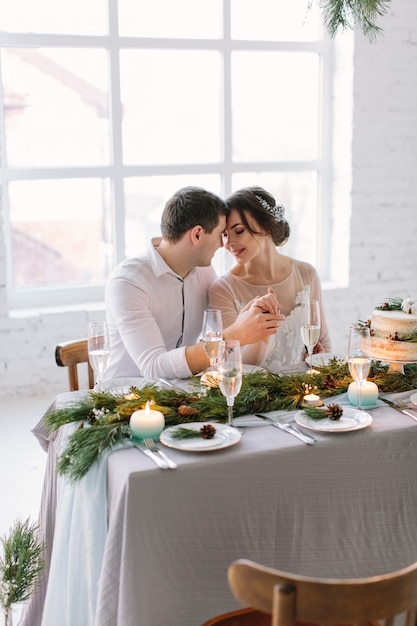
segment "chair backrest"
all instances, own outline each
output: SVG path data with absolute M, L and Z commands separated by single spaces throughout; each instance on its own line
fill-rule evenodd
M 55 359 L 58 366 L 67 367 L 68 369 L 68 378 L 70 391 L 79 390 L 78 364 L 87 363 L 88 373 L 88 385 L 91 390 L 94 386 L 94 373 L 90 365 L 88 357 L 88 339 L 86 338 L 66 342 L 58 344 L 55 350 Z
M 361 626 L 377 622 L 390 626 L 394 623 L 394 617 L 401 614 L 404 626 L 414 626 L 417 606 L 417 563 L 391 573 L 367 578 L 349 579 L 322 579 L 295 575 L 274 569 L 246 560 L 238 560 L 231 564 L 228 573 L 229 585 L 236 598 L 248 606 L 253 607 L 272 616 L 271 626 L 293 626 L 300 623 L 333 625 L 334 624 L 355 624 Z

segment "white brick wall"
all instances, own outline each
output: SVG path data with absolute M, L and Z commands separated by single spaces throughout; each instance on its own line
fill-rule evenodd
M 352 180 L 352 209 L 350 231 L 342 235 L 350 239 L 349 282 L 347 288 L 327 289 L 323 293 L 335 352 L 344 352 L 349 325 L 356 320 L 366 318 L 374 306 L 386 297 L 417 295 L 417 2 L 413 0 L 391 0 L 389 13 L 379 20 L 385 34 L 371 45 L 359 32 L 355 36 L 353 105 Z M 7 304 L 4 241 L 0 209 L 0 394 L 51 390 L 51 394 L 67 385 L 66 372 L 55 365 L 54 348 L 58 341 L 85 335 L 88 320 L 103 316 L 102 307 L 64 313 L 54 312 L 9 316 Z

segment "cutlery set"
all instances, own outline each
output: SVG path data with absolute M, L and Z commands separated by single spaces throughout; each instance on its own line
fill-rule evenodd
M 265 420 L 277 428 L 291 434 L 299 439 L 305 443 L 310 445 L 315 443 L 316 439 L 311 436 L 304 433 L 295 426 L 287 423 L 284 418 L 279 416 L 273 418 L 269 416 L 261 414 L 255 414 L 256 416 L 261 418 Z
M 381 400 L 388 405 L 398 411 L 410 417 L 415 421 L 417 421 L 417 414 L 413 414 L 410 410 L 403 406 L 385 398 L 380 397 Z
M 134 446 L 144 453 L 147 456 L 161 469 L 175 469 L 178 467 L 176 463 L 169 458 L 158 446 L 152 439 L 146 438 L 142 441 L 137 440 L 132 438 L 131 440 Z

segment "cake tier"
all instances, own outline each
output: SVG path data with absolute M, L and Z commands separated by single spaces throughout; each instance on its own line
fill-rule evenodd
M 374 310 L 371 317 L 371 332 L 374 337 L 384 339 L 390 339 L 398 336 L 400 339 L 417 327 L 417 315 L 405 313 L 401 311 L 396 311 Z M 413 345 L 417 347 L 417 343 Z
M 371 337 L 371 343 L 372 357 L 385 362 L 391 362 L 395 361 L 404 362 L 412 362 L 417 361 L 417 343 L 414 343 L 384 339 L 373 337 Z

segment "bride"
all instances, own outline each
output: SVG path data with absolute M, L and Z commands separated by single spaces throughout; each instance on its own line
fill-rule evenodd
M 242 348 L 243 359 L 245 363 L 260 365 L 273 373 L 302 361 L 306 355 L 300 332 L 302 303 L 310 298 L 320 301 L 321 315 L 321 329 L 319 341 L 314 352 L 330 352 L 331 344 L 322 303 L 321 285 L 317 270 L 310 264 L 284 255 L 277 249 L 287 241 L 290 233 L 289 225 L 285 218 L 283 205 L 277 205 L 273 196 L 260 187 L 249 187 L 237 191 L 226 200 L 230 210 L 222 244 L 234 256 L 235 264 L 227 274 L 213 282 L 210 288 L 210 306 L 221 310 L 225 327 L 232 325 L 242 307 L 251 300 L 264 294 L 266 287 L 273 289 L 281 307 L 281 313 L 285 316 L 276 333 L 263 341 Z

